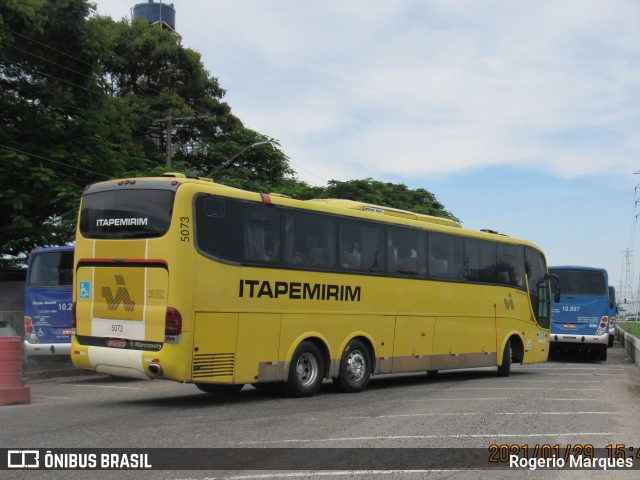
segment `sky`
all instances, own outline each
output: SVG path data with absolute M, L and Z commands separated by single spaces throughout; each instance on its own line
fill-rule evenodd
M 326 185 L 326 181 L 370 178 L 428 190 L 469 229 L 489 228 L 536 243 L 546 253 L 548 265 L 583 265 L 607 268 L 611 285 L 639 292 L 640 249 L 634 237 L 640 206 L 640 132 L 640 2 L 629 0 L 330 0 L 315 2 L 302 0 L 172 0 L 183 45 L 200 53 L 206 69 L 227 92 L 224 99 L 246 127 L 278 140 L 298 178 L 312 185 Z M 130 19 L 135 0 L 96 0 L 98 14 Z M 633 251 L 629 279 L 625 251 Z

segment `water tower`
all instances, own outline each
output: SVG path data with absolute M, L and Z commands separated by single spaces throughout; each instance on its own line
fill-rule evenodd
M 166 28 L 175 33 L 175 10 L 173 4 L 165 4 L 160 0 L 157 4 L 152 0 L 148 0 L 148 3 L 140 3 L 135 5 L 132 10 L 132 19 L 146 19 L 151 25 L 158 24 L 163 28 Z

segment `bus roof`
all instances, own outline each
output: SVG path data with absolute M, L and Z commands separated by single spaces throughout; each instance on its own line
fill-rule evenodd
M 72 251 L 76 248 L 73 246 L 52 246 L 48 247 L 37 247 L 31 250 L 30 254 L 36 254 L 49 252 L 64 251 Z
M 336 206 L 344 208 L 369 212 L 379 214 L 386 215 L 420 221 L 461 228 L 460 223 L 450 219 L 446 218 L 417 213 L 400 209 L 344 199 L 313 199 L 306 202 L 318 203 L 331 206 Z
M 216 190 L 221 194 L 226 194 L 242 199 L 266 202 L 293 208 L 302 208 L 322 212 L 337 214 L 348 211 L 353 212 L 351 216 L 356 212 L 361 212 L 362 217 L 373 219 L 380 214 L 387 217 L 384 221 L 395 223 L 409 224 L 416 221 L 423 225 L 429 224 L 454 234 L 457 229 L 462 235 L 501 241 L 505 243 L 528 245 L 542 251 L 542 249 L 532 242 L 510 236 L 491 230 L 475 230 L 463 228 L 461 224 L 451 219 L 421 214 L 409 211 L 344 199 L 322 199 L 302 200 L 294 199 L 278 193 L 263 194 L 233 187 L 214 182 L 211 178 L 190 176 L 180 173 L 168 172 L 156 177 L 136 177 L 128 179 L 115 179 L 90 185 L 83 194 L 91 193 L 114 184 L 122 185 L 133 184 L 132 180 L 136 180 L 136 185 L 140 187 L 140 181 L 168 181 L 175 185 L 180 184 L 197 184 L 203 188 Z
M 607 273 L 606 269 L 598 267 L 580 266 L 565 265 L 563 266 L 548 266 L 549 270 L 556 269 L 569 269 L 574 270 L 595 271 L 601 271 L 605 273 Z

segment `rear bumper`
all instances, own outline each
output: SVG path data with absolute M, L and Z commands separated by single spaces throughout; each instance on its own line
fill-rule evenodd
M 40 356 L 63 355 L 70 355 L 71 347 L 71 343 L 42 343 L 34 344 L 23 340 L 25 354 L 28 356 Z
M 550 337 L 551 344 L 575 344 L 576 346 L 581 344 L 594 346 L 599 345 L 607 346 L 609 336 L 608 332 L 598 336 L 594 335 L 561 334 L 551 332 Z
M 147 371 L 143 357 L 143 351 L 137 350 L 130 350 L 74 344 L 73 353 L 71 357 L 73 364 L 78 368 L 96 371 L 97 372 L 119 377 L 142 379 L 149 379 L 153 378 Z

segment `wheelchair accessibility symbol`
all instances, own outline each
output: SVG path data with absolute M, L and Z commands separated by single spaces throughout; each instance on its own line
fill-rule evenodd
M 90 282 L 84 281 L 85 282 L 80 282 L 80 293 L 79 298 L 83 299 L 87 299 L 90 298 Z

